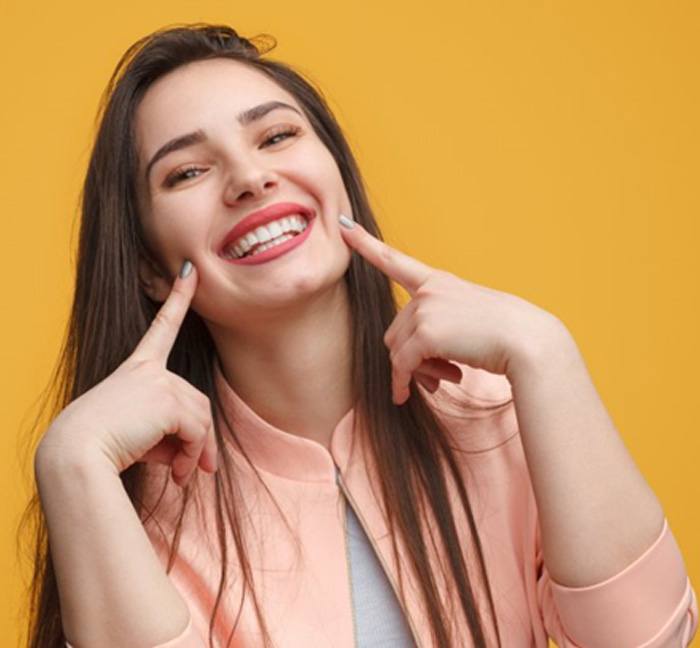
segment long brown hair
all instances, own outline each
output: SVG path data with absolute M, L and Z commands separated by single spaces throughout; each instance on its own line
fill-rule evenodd
M 353 155 L 321 92 L 287 64 L 261 57 L 277 45 L 274 38 L 265 34 L 246 40 L 229 26 L 198 23 L 163 28 L 137 41 L 121 57 L 105 90 L 97 116 L 95 140 L 81 196 L 81 218 L 74 299 L 66 334 L 50 384 L 55 391 L 48 421 L 72 401 L 107 377 L 131 354 L 161 306 L 143 293 L 136 271 L 140 257 L 152 259 L 141 228 L 136 196 L 136 153 L 133 124 L 136 107 L 153 81 L 183 64 L 217 57 L 235 59 L 268 76 L 297 99 L 314 129 L 336 161 L 349 196 L 354 217 L 375 237 L 382 238 Z M 356 411 L 365 422 L 368 445 L 379 476 L 382 504 L 391 532 L 394 555 L 398 562 L 397 539 L 400 535 L 409 558 L 407 567 L 417 575 L 435 647 L 456 646 L 449 614 L 441 602 L 437 578 L 428 564 L 429 546 L 421 531 L 421 516 L 431 515 L 444 550 L 455 595 L 476 647 L 487 648 L 486 635 L 463 553 L 465 539 L 459 536 L 452 507 L 459 504 L 468 520 L 483 586 L 486 592 L 499 647 L 501 640 L 481 545 L 464 483 L 452 451 L 449 433 L 413 383 L 409 400 L 398 408 L 391 399 L 391 362 L 382 336 L 399 311 L 389 278 L 355 254 L 345 275 L 353 320 L 353 357 L 352 376 Z M 237 482 L 215 413 L 223 412 L 212 375 L 218 352 L 202 319 L 190 309 L 168 360 L 168 367 L 210 397 L 221 461 L 215 480 L 217 531 L 222 555 L 221 584 L 210 621 L 209 643 L 212 647 L 214 622 L 224 589 L 227 570 L 226 522 L 232 534 L 243 578 L 243 589 L 250 591 L 267 646 L 272 642 L 254 589 L 238 513 Z M 33 521 L 31 549 L 34 571 L 28 594 L 28 645 L 34 648 L 64 648 L 57 586 L 39 497 L 35 490 L 20 523 L 20 530 Z M 146 466 L 137 462 L 120 474 L 124 487 L 143 522 L 148 513 L 141 502 Z M 169 573 L 177 547 L 177 540 L 191 492 L 189 485 L 184 491 L 175 540 L 170 549 Z M 446 479 L 450 475 L 460 501 L 451 503 Z M 242 451 L 233 426 L 226 420 L 227 431 Z M 42 413 L 51 399 L 43 400 Z

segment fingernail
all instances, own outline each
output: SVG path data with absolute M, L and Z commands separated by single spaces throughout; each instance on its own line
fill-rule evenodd
M 192 264 L 189 260 L 185 260 L 179 274 L 180 278 L 184 278 L 188 276 L 190 273 L 192 269 Z
M 346 228 L 348 229 L 352 229 L 355 225 L 354 221 L 342 214 L 340 214 L 339 219 L 340 224 Z

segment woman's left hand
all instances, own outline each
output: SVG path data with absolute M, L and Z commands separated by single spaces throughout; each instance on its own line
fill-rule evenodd
M 348 245 L 407 291 L 412 299 L 398 314 L 385 333 L 384 342 L 389 349 L 392 366 L 393 400 L 397 405 L 403 404 L 410 396 L 409 385 L 413 375 L 430 391 L 436 391 L 440 379 L 461 382 L 462 370 L 450 360 L 498 374 L 506 375 L 511 383 L 554 340 L 563 333 L 568 333 L 560 320 L 550 313 L 514 295 L 491 289 L 462 279 L 449 272 L 433 268 L 395 249 L 370 234 L 356 221 L 353 229 L 340 226 L 343 238 Z

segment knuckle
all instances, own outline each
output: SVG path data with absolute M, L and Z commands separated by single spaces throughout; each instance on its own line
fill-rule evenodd
M 199 442 L 199 446 L 197 454 L 197 460 L 200 458 L 206 447 L 208 443 L 209 435 L 209 425 L 205 423 L 201 426 Z
M 202 393 L 197 390 L 196 395 L 196 401 L 198 408 L 198 413 L 200 417 L 200 420 L 205 421 L 208 423 L 211 419 L 211 403 L 210 399 L 206 395 Z
M 144 370 L 144 367 L 147 367 L 148 363 L 146 359 L 132 355 L 122 362 L 118 369 L 122 369 L 127 372 L 139 372 Z
M 169 316 L 166 311 L 164 312 L 162 308 L 156 314 L 154 318 L 154 324 L 158 327 L 162 327 L 166 328 L 170 326 L 171 321 Z
M 197 395 L 198 399 L 202 406 L 207 412 L 211 412 L 211 399 L 205 394 L 197 389 Z
M 212 419 L 210 414 L 208 411 L 204 411 L 199 415 L 198 420 L 201 426 L 202 430 L 203 435 L 205 440 L 208 435 L 209 429 L 212 423 Z
M 429 276 L 426 282 L 432 284 L 436 283 L 438 285 L 455 277 L 452 273 L 441 268 L 436 268 Z
M 420 299 L 415 306 L 414 315 L 413 313 L 415 319 L 420 320 L 424 319 L 426 315 L 428 306 L 426 306 L 426 302 Z
M 171 389 L 165 389 L 162 394 L 163 401 L 166 407 L 175 412 L 180 406 L 180 400 L 177 395 L 175 390 Z
M 414 334 L 419 341 L 425 342 L 431 339 L 433 327 L 429 325 L 425 322 L 420 322 L 417 326 Z
M 443 288 L 445 284 L 456 277 L 451 273 L 442 269 L 435 269 L 430 274 L 424 283 L 420 286 L 416 292 L 424 296 L 431 294 L 435 294 Z
M 394 255 L 393 251 L 391 247 L 384 244 L 381 244 L 379 251 L 379 255 L 382 261 L 388 263 L 392 263 L 394 259 Z

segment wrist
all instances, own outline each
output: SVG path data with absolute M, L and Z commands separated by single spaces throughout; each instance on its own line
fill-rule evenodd
M 43 436 L 36 450 L 34 461 L 36 473 L 61 472 L 80 470 L 95 470 L 119 475 L 118 470 L 96 443 L 90 440 L 90 436 L 67 431 L 58 427 L 50 427 Z
M 524 381 L 529 381 L 539 376 L 550 373 L 558 368 L 564 369 L 580 358 L 580 353 L 573 336 L 561 320 L 552 316 L 546 323 L 537 330 L 537 334 L 530 337 L 528 342 L 520 347 L 518 351 L 512 355 L 508 364 L 507 377 L 512 386 Z

